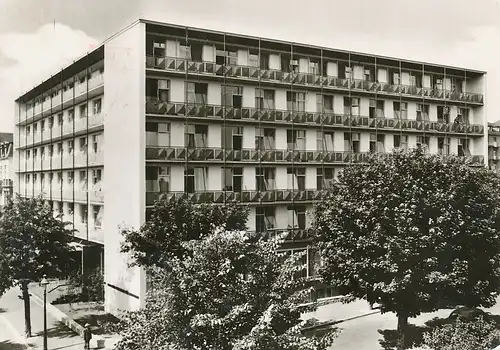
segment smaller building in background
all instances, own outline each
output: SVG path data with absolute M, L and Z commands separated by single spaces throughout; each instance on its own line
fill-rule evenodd
M 497 121 L 493 123 L 488 123 L 488 166 L 490 170 L 499 171 L 500 169 L 500 121 Z
M 5 205 L 7 198 L 11 197 L 13 193 L 13 179 L 14 175 L 13 162 L 13 133 L 0 133 L 0 207 Z

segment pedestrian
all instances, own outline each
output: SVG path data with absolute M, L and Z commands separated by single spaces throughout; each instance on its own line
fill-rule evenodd
M 85 346 L 84 344 L 84 349 L 90 349 L 90 341 L 92 337 L 92 333 L 90 328 L 90 324 L 86 323 L 84 327 L 83 335 Z

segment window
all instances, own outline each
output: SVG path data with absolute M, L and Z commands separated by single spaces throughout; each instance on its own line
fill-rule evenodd
M 184 171 L 185 189 L 186 193 L 203 192 L 207 190 L 208 178 L 208 167 L 189 167 Z
M 26 150 L 26 158 L 29 159 L 30 159 L 31 155 L 31 154 L 30 150 Z
M 372 75 L 370 69 L 364 69 L 364 81 L 373 81 L 372 79 Z
M 61 183 L 62 181 L 62 172 L 57 172 L 57 183 Z
M 35 186 L 37 182 L 37 174 L 35 174 L 37 173 L 33 174 L 33 182 Z
M 40 176 L 41 189 L 43 190 L 45 186 L 45 174 L 43 173 L 41 173 Z
M 57 144 L 57 152 L 60 157 L 63 153 L 63 146 L 62 142 L 58 143 Z
M 73 182 L 74 177 L 74 173 L 73 171 L 69 171 L 68 174 L 68 184 L 72 184 Z
M 79 173 L 80 182 L 81 184 L 85 184 L 86 186 L 87 182 L 87 175 L 85 170 L 80 170 Z
M 301 249 L 290 249 L 279 251 L 283 255 L 282 257 L 283 261 L 295 255 L 296 256 L 301 255 L 295 262 L 297 267 L 300 267 L 300 269 L 295 271 L 293 278 L 296 279 L 310 277 L 313 273 L 313 263 L 312 258 L 313 260 L 313 255 L 309 253 L 309 249 L 305 248 Z M 296 215 L 294 214 L 289 214 L 289 221 L 290 219 L 290 215 Z
M 98 99 L 93 100 L 93 114 L 95 115 L 101 113 L 102 104 L 102 100 L 100 98 Z
M 222 136 L 221 139 L 222 148 L 227 149 L 242 150 L 243 142 L 243 127 L 229 126 L 221 127 Z
M 49 175 L 49 182 L 52 184 L 54 176 L 53 177 L 54 173 L 52 172 L 50 172 Z
M 359 153 L 360 151 L 360 133 L 344 133 L 344 149 L 349 152 L 355 153 Z
M 360 112 L 360 109 L 359 105 L 360 101 L 359 98 L 349 97 L 345 97 L 343 98 L 344 102 L 344 114 L 347 115 L 359 116 Z
M 93 218 L 94 225 L 96 228 L 100 228 L 102 225 L 102 206 L 94 205 L 92 206 Z
M 258 109 L 270 110 L 274 110 L 275 108 L 275 91 L 273 90 L 255 88 L 255 107 Z
M 325 151 L 329 152 L 334 150 L 334 132 L 330 131 L 317 131 L 317 150 L 320 151 Z
M 45 120 L 41 120 L 40 122 L 41 132 L 44 132 L 45 130 Z
M 49 129 L 52 129 L 54 124 L 54 117 L 52 116 L 50 117 L 49 118 Z
M 52 157 L 53 155 L 54 147 L 53 145 L 49 145 L 48 147 L 49 153 L 49 157 Z
M 73 153 L 74 145 L 74 140 L 69 140 L 68 143 L 68 154 L 72 154 Z
M 61 113 L 60 112 L 57 116 L 57 123 L 58 125 L 62 125 L 63 123 L 63 114 Z
M 419 121 L 429 121 L 429 105 L 427 104 L 417 104 L 417 111 L 416 120 Z
M 407 118 L 407 103 L 405 102 L 395 102 L 397 101 L 393 102 L 394 116 L 397 119 L 401 119 L 406 120 Z
M 370 99 L 369 110 L 369 117 L 372 118 L 384 118 L 384 101 L 382 100 Z
M 79 148 L 81 152 L 86 153 L 87 151 L 87 138 L 85 137 L 83 137 L 79 139 Z
M 29 136 L 31 131 L 31 127 L 29 126 L 30 125 L 26 126 L 26 135 Z
M 35 148 L 33 150 L 33 159 L 36 160 L 38 154 L 38 150 L 39 149 Z
M 101 135 L 102 134 L 96 134 L 92 136 L 93 146 L 93 152 L 96 153 L 98 152 L 98 142 Z
M 252 67 L 259 67 L 259 58 L 258 51 L 256 50 L 249 50 L 248 63 L 249 66 Z
M 417 136 L 417 141 L 416 143 L 417 147 L 421 147 L 424 148 L 425 151 L 427 151 L 429 147 L 429 143 L 430 139 L 428 136 Z
M 257 191 L 263 192 L 266 191 L 271 191 L 275 189 L 275 168 L 263 167 L 256 167 L 256 185 Z
M 269 70 L 269 55 L 270 54 L 261 52 L 260 55 L 260 69 L 263 70 Z
M 221 104 L 228 107 L 238 108 L 242 108 L 243 88 L 244 87 L 238 86 L 223 86 L 222 89 Z
M 170 167 L 166 166 L 146 166 L 146 192 L 157 192 L 166 193 L 170 191 Z M 99 182 L 100 180 L 100 173 L 99 175 Z
M 347 66 L 345 66 L 344 75 L 345 73 L 345 78 L 347 79 L 351 79 L 352 77 L 352 68 Z
M 449 155 L 450 153 L 450 138 L 448 137 L 438 137 L 438 153 L 442 155 Z
M 334 100 L 333 96 L 329 95 L 325 95 L 317 94 L 316 96 L 317 112 L 322 113 L 324 112 L 329 113 L 333 113 L 334 107 Z
M 471 155 L 469 145 L 469 139 L 459 139 L 458 142 L 458 155 L 461 156 L 469 156 Z
M 87 104 L 84 104 L 79 106 L 79 110 L 80 118 L 83 118 L 87 117 Z
M 434 88 L 438 90 L 442 90 L 443 88 L 443 79 L 440 77 L 434 77 Z
M 243 185 L 243 167 L 235 167 L 231 168 L 222 168 L 222 187 L 224 191 L 228 191 L 241 192 Z
M 26 174 L 25 181 L 25 183 L 28 183 L 26 184 L 30 183 L 30 174 Z
M 69 215 L 73 215 L 74 213 L 74 203 L 68 203 L 68 213 Z
M 315 75 L 320 75 L 320 69 L 319 64 L 318 62 L 310 61 L 309 64 L 309 72 L 307 73 Z
M 301 151 L 305 150 L 305 144 L 306 130 L 287 130 L 287 146 L 288 150 L 301 150 Z
M 385 145 L 385 135 L 381 134 L 377 134 L 371 133 L 370 136 L 370 143 L 369 145 L 371 154 L 372 153 L 381 153 L 385 152 L 384 143 Z
M 34 123 L 33 126 L 33 133 L 36 134 L 37 132 L 37 128 L 38 124 L 36 123 Z
M 306 207 L 303 205 L 297 205 L 293 206 L 289 206 L 287 207 L 288 215 L 288 228 L 291 229 L 305 229 L 306 225 Z
M 288 167 L 287 170 L 287 179 L 288 189 L 303 191 L 305 190 L 305 175 L 306 171 L 304 167 Z
M 74 119 L 74 109 L 70 109 L 69 111 L 68 109 L 68 122 L 72 123 Z
M 203 105 L 207 103 L 207 98 L 208 84 L 206 83 L 200 83 L 186 82 L 187 86 L 187 102 L 190 104 L 201 104 Z
M 256 207 L 256 232 L 265 232 L 269 230 L 273 230 L 276 226 L 275 207 Z
M 42 160 L 45 159 L 45 147 L 43 146 L 41 147 L 40 148 L 40 155 Z
M 335 173 L 334 168 L 317 168 L 317 190 L 321 190 L 329 188 L 334 182 L 335 180 Z
M 102 171 L 101 169 L 93 169 L 92 172 L 92 184 L 94 185 L 100 182 L 101 181 Z
M 207 148 L 208 129 L 208 125 L 186 125 L 186 138 L 187 136 L 186 144 L 188 148 Z
M 463 123 L 467 125 L 469 124 L 469 108 L 464 108 L 458 107 L 457 111 L 457 115 L 456 119 L 457 119 L 459 123 Z
M 87 205 L 85 204 L 81 204 L 79 205 L 80 211 L 80 215 L 81 223 L 83 224 L 87 224 L 88 216 L 88 212 Z
M 266 128 L 262 129 L 258 127 L 255 130 L 255 149 L 258 150 L 262 151 L 269 150 L 274 150 L 275 148 L 275 129 L 270 128 Z
M 408 141 L 408 136 L 406 135 L 394 135 L 394 148 L 396 148 L 407 149 Z
M 450 107 L 448 106 L 437 106 L 437 116 L 438 122 L 443 123 L 449 123 L 450 121 Z
M 299 92 L 287 91 L 286 98 L 287 96 L 287 109 L 293 111 L 300 112 L 304 112 L 305 110 L 305 104 L 306 94 L 303 92 Z

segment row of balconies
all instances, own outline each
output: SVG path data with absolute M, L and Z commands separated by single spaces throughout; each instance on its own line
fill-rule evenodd
M 104 74 L 97 74 L 92 77 L 89 80 L 82 83 L 77 82 L 74 87 L 61 92 L 61 90 L 54 97 L 46 99 L 41 103 L 36 104 L 32 107 L 26 109 L 26 115 L 28 118 L 37 117 L 40 113 L 49 111 L 58 107 L 68 101 L 87 93 L 89 91 L 96 89 L 104 84 Z M 24 119 L 25 115 L 20 115 L 21 119 Z
M 193 149 L 189 149 L 182 147 L 148 147 L 146 150 L 146 160 L 153 160 L 179 162 L 192 161 L 211 162 L 249 162 L 253 163 L 268 162 L 281 162 L 286 163 L 297 162 L 320 163 L 336 163 L 345 164 L 353 162 L 365 162 L 373 153 L 366 152 L 356 153 L 343 151 L 314 151 L 282 150 L 238 150 L 214 148 Z M 484 162 L 484 157 L 480 155 L 476 155 L 466 157 L 474 164 L 479 164 Z M 380 155 L 382 153 L 376 152 Z
M 42 188 L 41 186 L 34 186 L 27 184 L 21 184 L 19 191 L 21 195 L 34 196 L 41 196 L 47 200 L 60 201 L 67 201 L 71 202 L 75 201 L 79 202 L 104 203 L 104 191 L 98 186 L 91 186 L 88 191 L 80 187 L 73 189 L 66 186 L 61 186 L 61 184 L 55 184 L 51 186 L 48 184 Z
M 285 124 L 306 124 L 320 126 L 329 126 L 343 128 L 376 129 L 420 131 L 443 133 L 472 134 L 483 135 L 484 131 L 484 126 L 480 124 L 446 123 L 443 121 L 421 121 L 405 119 L 373 118 L 366 116 L 358 116 L 302 112 L 295 112 L 280 110 L 261 110 L 254 108 L 240 108 L 226 107 L 214 105 L 198 105 L 179 103 L 166 103 L 148 102 L 146 105 L 146 113 L 151 114 L 175 116 L 183 116 L 193 118 L 210 119 L 210 118 L 219 120 L 225 119 L 255 121 L 255 123 L 261 122 Z
M 19 139 L 18 147 L 21 147 L 62 137 L 68 137 L 77 133 L 84 132 L 88 129 L 103 125 L 104 118 L 102 113 L 89 115 L 87 124 L 87 118 L 81 118 L 75 119 L 74 123 L 65 123 L 58 125 L 54 125 L 52 128 L 48 127 L 44 130 L 40 132 L 33 132 L 28 135 L 25 132 L 25 128 L 22 129 Z
M 199 62 L 191 61 L 181 58 L 169 58 L 146 56 L 146 68 L 151 68 L 185 73 L 222 76 L 233 78 L 239 78 L 263 82 L 305 85 L 342 90 L 353 90 L 358 91 L 392 95 L 405 95 L 424 98 L 435 99 L 444 99 L 454 101 L 478 104 L 483 104 L 483 95 L 475 93 L 461 92 L 451 91 L 442 89 L 419 87 L 408 85 L 397 85 L 352 79 L 345 79 L 336 77 L 322 76 L 318 74 L 286 72 L 280 70 L 264 69 L 254 67 L 231 65 L 232 66 L 218 64 L 211 62 Z
M 104 159 L 104 155 L 102 151 L 95 152 L 89 152 L 88 155 L 84 152 L 79 152 L 78 154 L 62 156 L 54 156 L 52 157 L 48 156 L 42 159 L 20 159 L 19 172 L 32 171 L 36 171 L 54 169 L 78 167 L 86 167 L 103 165 Z

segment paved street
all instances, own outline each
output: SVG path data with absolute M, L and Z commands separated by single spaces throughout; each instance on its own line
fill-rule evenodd
M 0 299 L 0 350 L 34 349 L 43 349 L 43 307 L 31 300 L 31 313 L 32 333 L 33 337 L 27 340 L 28 346 L 24 337 L 24 316 L 23 301 L 18 298 L 20 294 L 19 288 L 13 288 L 4 294 Z M 83 341 L 81 337 L 68 328 L 63 324 L 57 321 L 49 314 L 47 315 L 48 331 L 48 348 L 52 350 L 60 349 L 69 350 L 83 349 Z
M 391 313 L 387 313 L 383 315 L 379 314 L 371 315 L 349 321 L 343 322 L 337 326 L 343 330 L 341 334 L 330 348 L 330 350 L 382 350 L 383 348 L 379 342 L 385 338 L 377 330 L 395 330 L 397 326 L 397 319 L 395 314 Z M 439 310 L 438 312 L 423 314 L 416 318 L 408 320 L 410 324 L 421 326 L 426 322 L 436 317 L 443 318 L 447 318 L 452 310 Z M 496 315 L 500 315 L 500 297 L 496 305 L 491 308 L 484 310 Z

